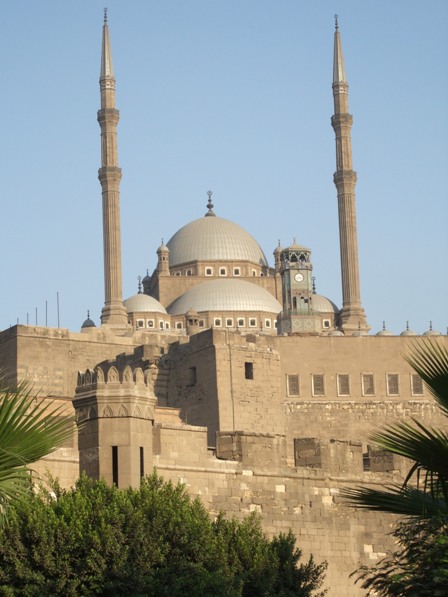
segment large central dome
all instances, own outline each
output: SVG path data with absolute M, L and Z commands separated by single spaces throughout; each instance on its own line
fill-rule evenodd
M 237 224 L 209 213 L 205 216 L 189 223 L 176 232 L 167 244 L 170 251 L 169 256 L 170 267 L 193 261 L 248 261 L 263 266 L 268 266 L 266 258 L 260 246 L 252 236 Z

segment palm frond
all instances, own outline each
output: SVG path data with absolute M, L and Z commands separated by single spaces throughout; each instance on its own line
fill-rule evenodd
M 44 398 L 38 399 L 33 395 L 31 387 L 26 382 L 21 384 L 14 390 L 6 388 L 4 380 L 0 380 L 0 511 L 4 513 L 5 508 L 10 501 L 20 499 L 29 492 L 30 484 L 30 471 L 27 466 L 59 448 L 74 432 L 74 419 L 65 415 L 64 406 L 55 406 L 54 402 Z
M 409 353 L 404 355 L 405 359 L 420 376 L 423 380 L 443 411 L 448 416 L 448 348 L 435 338 L 432 339 L 420 339 L 412 343 L 409 349 Z
M 433 471 L 434 473 L 448 477 L 448 434 L 444 431 L 426 427 L 416 419 L 412 418 L 413 424 L 405 422 L 401 422 L 390 425 L 384 428 L 372 436 L 372 440 L 383 449 L 414 461 L 421 468 Z
M 351 488 L 347 488 L 341 491 L 341 495 L 354 507 L 358 508 L 391 513 L 406 516 L 417 516 L 423 518 L 430 518 L 437 515 L 446 515 L 448 512 L 446 501 L 442 499 L 437 499 L 429 493 L 412 487 L 395 484 L 387 485 L 384 490 L 379 490 L 366 487 Z

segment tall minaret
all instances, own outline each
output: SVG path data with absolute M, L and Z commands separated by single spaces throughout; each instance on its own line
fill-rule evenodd
M 122 174 L 118 164 L 117 137 L 116 129 L 119 119 L 119 112 L 115 108 L 115 81 L 113 69 L 108 26 L 107 21 L 107 9 L 105 9 L 102 42 L 102 50 L 100 80 L 101 108 L 98 112 L 98 119 L 101 129 L 101 167 L 98 174 L 102 189 L 103 225 L 105 301 L 101 317 L 102 324 L 120 328 L 127 326 L 128 320 L 127 313 L 122 300 L 122 279 L 121 256 L 119 187 Z
M 343 305 L 340 318 L 341 329 L 347 334 L 359 331 L 367 332 L 370 328 L 367 322 L 365 313 L 361 304 L 359 276 L 358 254 L 355 199 L 355 186 L 357 177 L 352 168 L 352 150 L 350 132 L 353 118 L 348 112 L 348 84 L 346 78 L 337 15 L 335 17 L 333 80 L 334 114 L 331 121 L 336 137 L 336 171 L 334 175 L 334 182 L 337 187 L 339 222 L 342 283 Z

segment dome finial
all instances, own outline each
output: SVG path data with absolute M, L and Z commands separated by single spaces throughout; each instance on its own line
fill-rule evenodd
M 108 21 L 108 16 L 107 14 L 108 10 L 106 6 L 104 9 L 104 24 L 107 25 Z
M 137 277 L 138 281 L 138 294 L 142 294 L 142 285 L 141 280 L 142 282 L 142 277 L 140 276 Z
M 91 318 L 90 317 L 90 312 L 91 311 L 87 310 L 87 319 Z
M 409 331 L 409 321 L 406 321 L 406 331 Z
M 382 328 L 384 332 L 386 329 L 386 323 L 383 319 L 383 328 Z
M 213 209 L 214 206 L 211 198 L 213 193 L 210 189 L 207 193 L 208 197 L 208 201 L 207 205 L 208 211 L 205 215 L 206 216 L 215 216 L 215 212 L 214 214 Z
M 429 330 L 432 331 L 433 331 L 432 321 L 430 321 L 429 324 Z
M 316 280 L 315 276 L 312 276 L 312 293 L 315 294 L 316 294 L 316 287 L 315 280 Z
M 337 32 L 339 28 L 338 23 L 338 15 L 336 14 L 334 15 L 335 23 L 335 29 Z

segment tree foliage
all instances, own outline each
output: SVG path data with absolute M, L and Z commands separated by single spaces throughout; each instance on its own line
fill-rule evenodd
M 394 553 L 380 561 L 376 566 L 364 567 L 356 573 L 358 580 L 362 580 L 362 587 L 369 590 L 368 595 L 384 596 L 429 597 L 446 597 L 448 590 L 448 520 L 441 518 L 427 519 L 400 521 L 393 534 L 399 546 Z
M 219 517 L 212 523 L 200 500 L 192 500 L 182 486 L 164 482 L 156 475 L 143 479 L 140 490 L 130 488 L 123 490 L 83 477 L 72 490 L 63 490 L 54 483 L 52 493 L 43 489 L 27 501 L 18 503 L 11 512 L 10 524 L 0 531 L 0 595 L 47 596 L 119 595 L 183 597 L 212 595 L 218 597 L 298 596 L 318 597 L 326 565 L 314 563 L 312 558 L 299 565 L 301 553 L 295 546 L 294 534 L 280 535 L 271 540 L 264 535 L 258 518 L 250 517 L 240 522 Z
M 430 597 L 441 597 L 448 594 L 448 434 L 446 429 L 429 428 L 413 417 L 412 422 L 403 421 L 388 426 L 371 438 L 383 449 L 408 458 L 412 463 L 403 485 L 390 485 L 382 490 L 369 488 L 347 489 L 345 494 L 354 506 L 385 512 L 390 512 L 405 516 L 397 524 L 393 534 L 398 544 L 398 550 L 372 567 L 364 567 L 356 573 L 363 587 L 370 590 L 369 594 L 385 596 Z M 448 422 L 448 350 L 441 342 L 427 339 L 415 342 L 405 358 L 420 376 L 435 399 Z
M 344 493 L 356 507 L 366 508 L 408 516 L 417 516 L 423 518 L 430 518 L 436 516 L 448 516 L 448 432 L 444 429 L 435 429 L 426 426 L 416 419 L 411 417 L 411 422 L 404 421 L 388 425 L 371 438 L 380 448 L 407 458 L 413 463 L 403 485 L 389 485 L 383 491 L 369 488 L 347 489 Z M 448 421 L 448 349 L 440 342 L 428 339 L 415 342 L 405 358 L 422 378 Z
M 49 454 L 62 445 L 64 441 L 74 433 L 74 421 L 68 417 L 64 416 L 63 409 L 44 399 L 37 399 L 32 392 L 28 383 L 22 382 L 16 389 L 12 390 L 8 387 L 4 379 L 0 377 L 0 525 L 4 522 L 8 505 L 13 501 L 20 500 L 29 493 L 29 465 Z

